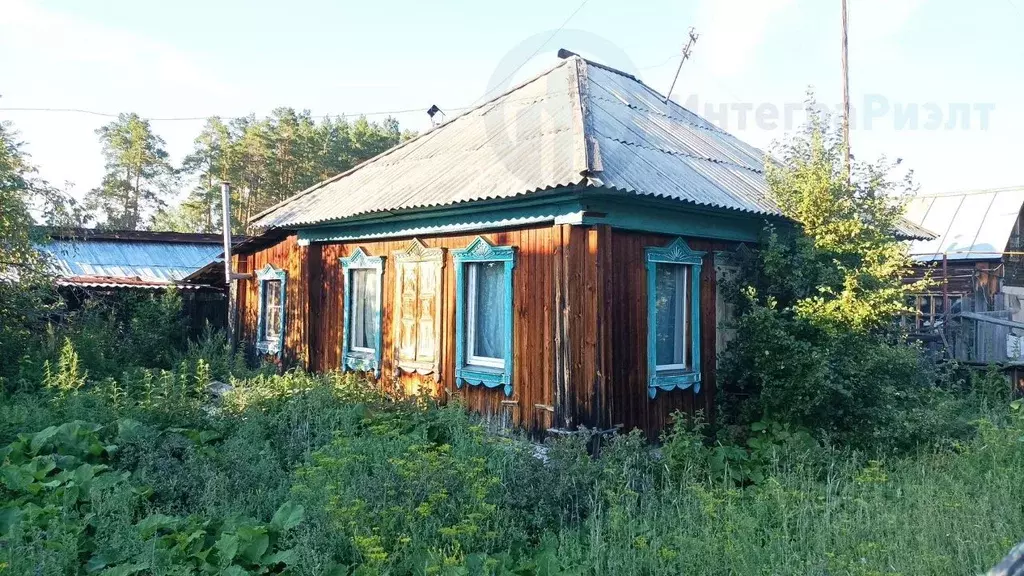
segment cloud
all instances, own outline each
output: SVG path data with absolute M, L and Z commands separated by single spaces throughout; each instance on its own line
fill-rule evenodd
M 746 69 L 764 38 L 767 29 L 771 24 L 772 16 L 793 4 L 796 0 L 703 0 L 698 10 L 696 27 L 701 35 L 700 46 L 702 57 L 708 60 L 708 68 L 717 76 L 725 77 L 739 75 Z

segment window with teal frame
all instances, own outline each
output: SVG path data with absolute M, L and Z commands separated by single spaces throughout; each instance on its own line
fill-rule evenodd
M 478 236 L 467 248 L 453 251 L 456 285 L 456 385 L 461 388 L 463 384 L 480 385 L 490 388 L 502 387 L 506 396 L 512 396 L 513 354 L 513 271 L 515 264 L 515 248 L 510 246 L 494 246 Z
M 285 330 L 286 312 L 286 272 L 269 264 L 256 273 L 258 284 L 258 318 L 256 347 L 258 351 L 264 354 L 276 355 L 280 358 L 283 352 L 283 342 Z
M 382 341 L 381 317 L 382 305 L 382 279 L 385 257 L 381 256 L 374 257 L 368 256 L 362 248 L 357 248 L 351 256 L 340 259 L 344 277 L 343 288 L 343 307 L 342 370 L 373 371 L 376 378 L 380 376 Z
M 691 250 L 681 237 L 664 247 L 649 247 L 645 250 L 648 308 L 647 360 L 649 397 L 654 399 L 659 391 L 681 390 L 693 387 L 695 393 L 700 391 L 701 377 L 700 348 L 700 281 L 703 253 Z

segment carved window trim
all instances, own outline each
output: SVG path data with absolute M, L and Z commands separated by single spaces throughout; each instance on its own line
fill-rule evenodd
M 382 313 L 383 275 L 385 260 L 384 256 L 371 257 L 359 246 L 351 256 L 339 259 L 342 267 L 344 279 L 343 287 L 344 299 L 342 351 L 342 370 L 373 371 L 375 377 L 379 378 L 383 345 Z M 374 321 L 377 327 L 377 340 L 372 351 L 353 349 L 352 344 L 351 324 L 353 319 L 353 274 L 354 270 L 370 270 L 376 273 L 378 283 L 376 312 Z
M 392 314 L 393 318 L 393 344 L 394 372 L 396 377 L 403 373 L 417 373 L 423 375 L 433 374 L 435 382 L 440 382 L 441 348 L 441 313 L 445 257 L 446 250 L 442 247 L 428 248 L 420 239 L 412 239 L 405 250 L 393 252 L 392 257 L 395 267 L 395 296 Z M 405 266 L 411 264 L 419 265 L 423 263 L 435 263 L 436 282 L 434 298 L 434 315 L 433 319 L 434 347 L 433 362 L 428 362 L 405 359 L 401 358 L 401 340 L 403 316 L 403 297 Z M 419 292 L 419 285 L 417 285 L 417 296 Z
M 645 262 L 647 278 L 647 301 L 648 315 L 647 346 L 648 390 L 650 398 L 655 398 L 658 391 L 680 390 L 693 387 L 695 393 L 700 392 L 701 378 L 700 314 L 700 279 L 704 252 L 693 251 L 682 238 L 677 238 L 666 247 L 649 247 L 645 249 Z M 692 357 L 690 368 L 683 370 L 658 370 L 657 359 L 657 327 L 656 268 L 658 264 L 670 264 L 690 266 L 690 316 L 688 320 L 690 324 L 690 353 Z
M 494 246 L 479 235 L 470 245 L 463 249 L 452 251 L 455 264 L 456 292 L 456 371 L 455 378 L 456 386 L 461 388 L 464 383 L 472 385 L 481 385 L 491 388 L 502 387 L 507 397 L 512 395 L 512 381 L 514 366 L 513 350 L 514 326 L 513 302 L 514 296 L 513 271 L 515 264 L 516 251 L 514 246 Z M 503 309 L 500 313 L 504 315 L 506 336 L 503 353 L 504 365 L 500 369 L 468 364 L 467 352 L 467 310 L 466 285 L 468 274 L 466 273 L 467 263 L 504 262 L 504 282 L 506 293 Z
M 265 267 L 256 272 L 256 277 L 258 284 L 257 335 L 255 347 L 258 351 L 264 354 L 274 354 L 280 359 L 283 354 L 286 323 L 287 305 L 287 275 L 284 270 L 276 268 L 268 263 Z M 267 281 L 279 281 L 281 286 L 279 333 L 275 340 L 267 340 L 266 335 L 266 321 L 264 307 L 264 289 Z

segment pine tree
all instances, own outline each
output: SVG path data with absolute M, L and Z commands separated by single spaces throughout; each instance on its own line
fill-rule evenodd
M 95 217 L 101 216 L 106 227 L 122 229 L 140 229 L 149 215 L 166 204 L 166 199 L 171 196 L 174 172 L 169 162 L 164 140 L 153 132 L 148 121 L 133 113 L 129 114 L 121 113 L 116 120 L 96 130 L 103 148 L 106 173 L 100 186 L 86 195 L 86 206 Z

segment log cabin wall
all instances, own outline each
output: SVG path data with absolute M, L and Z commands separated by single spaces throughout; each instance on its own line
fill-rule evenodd
M 384 390 L 406 394 L 428 393 L 443 402 L 459 397 L 469 409 L 499 420 L 499 424 L 520 426 L 536 433 L 554 426 L 554 374 L 555 364 L 553 254 L 561 249 L 560 227 L 544 226 L 506 230 L 492 233 L 417 237 L 427 248 L 442 247 L 446 249 L 441 281 L 440 338 L 440 381 L 432 374 L 394 374 L 395 344 L 394 322 L 396 269 L 392 253 L 407 249 L 412 238 L 346 243 L 316 243 L 303 247 L 297 245 L 294 235 L 272 247 L 239 257 L 243 271 L 255 271 L 269 263 L 287 271 L 285 349 L 286 365 L 300 364 L 317 373 L 340 369 L 344 278 L 340 260 L 361 247 L 368 256 L 386 256 L 383 278 L 381 327 L 383 332 L 381 383 Z M 479 235 L 495 246 L 515 246 L 517 251 L 513 275 L 514 359 L 512 396 L 507 398 L 502 390 L 465 385 L 459 390 L 455 385 L 455 267 L 451 250 L 467 247 Z M 240 282 L 241 339 L 252 345 L 256 335 L 258 286 L 255 281 Z
M 284 366 L 307 365 L 307 336 L 305 319 L 308 314 L 309 293 L 301 279 L 309 275 L 308 249 L 298 246 L 295 235 L 286 238 L 277 244 L 259 251 L 235 256 L 235 270 L 240 273 L 253 273 L 269 265 L 286 271 L 285 294 L 285 334 L 281 361 Z M 246 344 L 248 353 L 253 353 L 257 333 L 259 285 L 254 279 L 238 282 L 239 342 Z
M 624 432 L 636 428 L 644 430 L 651 439 L 656 439 L 663 429 L 672 425 L 672 414 L 678 411 L 689 414 L 702 409 L 707 420 L 713 418 L 716 386 L 716 303 L 717 285 L 715 267 L 715 252 L 735 250 L 738 243 L 683 237 L 692 250 L 705 252 L 701 270 L 700 317 L 701 391 L 695 394 L 692 388 L 684 390 L 659 391 L 654 399 L 649 399 L 647 373 L 647 292 L 645 258 L 645 248 L 666 246 L 677 237 L 615 230 L 610 234 L 609 247 L 608 313 L 611 373 L 607 409 L 611 425 L 621 425 Z
M 428 248 L 446 248 L 442 273 L 440 321 L 440 376 L 402 373 L 396 377 L 394 316 L 396 292 L 393 253 L 407 249 L 412 237 L 363 242 L 298 245 L 294 236 L 258 252 L 238 256 L 239 271 L 256 271 L 269 264 L 287 271 L 284 365 L 301 365 L 317 373 L 340 369 L 343 320 L 343 273 L 340 260 L 360 248 L 369 256 L 386 256 L 382 286 L 382 349 L 381 384 L 386 391 L 412 394 L 426 393 L 444 402 L 458 397 L 468 408 L 505 425 L 521 427 L 535 433 L 552 428 L 576 429 L 579 425 L 602 429 L 620 425 L 626 430 L 641 428 L 653 439 L 671 422 L 671 413 L 699 409 L 712 416 L 715 385 L 715 251 L 734 249 L 737 244 L 685 238 L 692 249 L 706 252 L 700 280 L 702 391 L 660 391 L 655 399 L 648 398 L 646 367 L 647 310 L 644 249 L 669 244 L 676 236 L 625 232 L 606 226 L 555 225 L 519 228 L 481 234 L 440 235 L 416 237 Z M 517 251 L 513 275 L 514 363 L 512 396 L 480 386 L 455 387 L 455 267 L 452 250 L 466 247 L 479 235 L 495 246 L 515 246 Z M 258 287 L 255 281 L 240 281 L 239 294 L 241 341 L 252 344 L 256 336 Z

